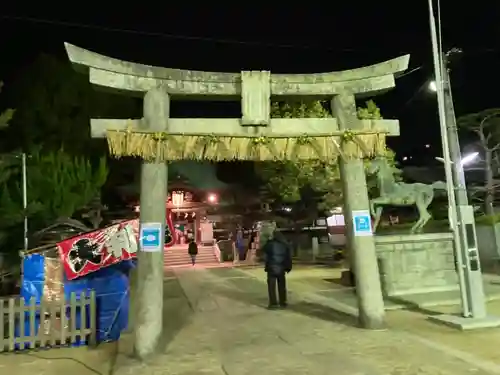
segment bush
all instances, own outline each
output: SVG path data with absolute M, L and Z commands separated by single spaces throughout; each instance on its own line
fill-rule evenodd
M 491 225 L 500 222 L 500 212 L 499 214 L 491 215 L 483 215 L 476 217 L 475 222 L 476 220 L 476 224 L 483 225 Z

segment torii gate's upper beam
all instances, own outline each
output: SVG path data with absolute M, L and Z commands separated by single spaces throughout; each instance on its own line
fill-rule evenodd
M 75 64 L 89 68 L 90 82 L 97 85 L 123 90 L 139 92 L 146 92 L 155 87 L 162 86 L 166 88 L 171 95 L 238 96 L 242 94 L 242 73 L 228 73 L 196 71 L 164 68 L 123 61 L 98 54 L 66 43 L 66 49 L 70 60 Z M 270 74 L 270 94 L 278 96 L 287 95 L 330 97 L 336 94 L 367 94 L 375 93 L 395 87 L 394 76 L 407 69 L 409 61 L 409 54 L 385 62 L 361 68 L 336 72 L 312 74 Z

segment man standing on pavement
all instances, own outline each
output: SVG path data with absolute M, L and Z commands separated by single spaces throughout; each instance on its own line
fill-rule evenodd
M 265 257 L 265 271 L 267 274 L 267 279 L 269 303 L 268 309 L 275 309 L 279 307 L 284 308 L 288 305 L 287 304 L 286 273 L 290 272 L 292 268 L 292 257 L 291 248 L 282 234 L 275 230 L 272 237 L 265 245 L 262 250 Z M 276 286 L 278 290 L 278 301 L 277 299 Z

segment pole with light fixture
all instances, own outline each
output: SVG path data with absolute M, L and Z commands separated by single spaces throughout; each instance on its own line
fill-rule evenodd
M 429 8 L 430 26 L 434 65 L 435 77 L 435 88 L 438 104 L 438 109 L 440 128 L 440 133 L 442 142 L 443 152 L 444 166 L 446 178 L 446 188 L 448 197 L 449 217 L 450 226 L 452 230 L 455 249 L 458 276 L 461 294 L 462 310 L 464 316 L 469 316 L 469 311 L 468 300 L 466 290 L 466 285 L 465 274 L 463 268 L 463 263 L 461 247 L 461 242 L 457 228 L 458 223 L 452 173 L 450 156 L 446 126 L 446 115 L 444 95 L 441 76 L 441 61 L 438 48 L 437 35 L 434 16 L 433 4 L 433 0 L 428 0 L 429 4 Z
M 438 40 L 433 5 L 433 0 L 428 0 L 430 28 L 436 81 L 435 83 L 438 102 L 440 124 L 443 147 L 443 155 L 449 203 L 449 219 L 454 238 L 456 260 L 461 294 L 463 318 L 447 315 L 442 315 L 430 317 L 431 319 L 464 329 L 491 327 L 500 325 L 500 320 L 486 316 L 486 311 L 483 282 L 481 272 L 478 252 L 473 209 L 468 204 L 459 145 L 456 129 L 456 123 L 449 83 L 449 77 L 445 68 L 442 54 L 438 46 Z M 459 188 L 462 184 L 461 194 L 454 188 Z
M 477 242 L 473 207 L 469 205 L 465 181 L 464 166 L 478 156 L 478 152 L 461 157 L 460 146 L 452 95 L 448 64 L 450 52 L 444 56 L 440 53 L 441 63 L 441 83 L 444 105 L 446 128 L 453 180 L 456 209 L 457 225 L 456 229 L 459 235 L 460 243 L 456 251 L 461 253 L 461 256 L 457 256 L 457 266 L 459 275 L 463 274 L 464 282 L 462 293 L 462 299 L 467 299 L 462 304 L 464 317 L 482 318 L 486 316 L 485 299 Z M 430 81 L 429 89 L 438 93 L 438 85 L 436 81 Z M 451 51 L 451 53 L 461 52 L 457 49 Z M 446 162 L 440 158 L 435 158 L 441 161 Z
M 460 163 L 462 168 L 466 165 L 473 161 L 478 157 L 479 153 L 478 152 L 475 152 L 468 154 L 461 158 Z M 440 163 L 444 163 L 444 158 L 440 157 L 435 157 L 436 160 L 442 162 Z M 453 162 L 454 161 L 450 162 L 453 163 Z
M 461 162 L 461 155 L 459 139 L 455 113 L 449 73 L 449 59 L 451 54 L 461 52 L 457 49 L 451 49 L 446 55 L 442 56 L 442 74 L 445 105 L 446 115 L 447 119 L 446 123 L 450 149 L 450 156 L 453 163 L 454 163 L 452 167 L 454 174 L 456 197 L 457 204 L 463 206 L 469 206 L 466 188 L 465 177 L 463 166 L 465 164 Z
M 469 309 L 469 316 L 473 318 L 484 318 L 486 315 L 486 310 L 484 290 L 477 243 L 474 212 L 473 207 L 469 205 L 465 179 L 464 166 L 470 160 L 474 159 L 479 154 L 469 154 L 462 159 L 461 155 L 459 139 L 451 87 L 448 64 L 451 54 L 461 52 L 457 49 L 453 49 L 445 55 L 441 54 L 442 66 L 442 74 L 446 116 L 447 134 L 449 142 L 450 156 L 452 163 L 452 167 L 459 225 L 458 229 L 460 233 L 463 264 L 466 286 Z

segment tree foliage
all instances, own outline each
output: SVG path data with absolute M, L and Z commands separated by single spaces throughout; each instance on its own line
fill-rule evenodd
M 0 130 L 3 130 L 7 128 L 9 123 L 12 119 L 13 115 L 14 117 L 15 110 L 11 109 L 7 109 L 1 113 L 0 114 Z M 0 81 L 0 94 L 3 86 L 3 82 Z
M 11 174 L 12 170 L 12 162 L 7 158 L 3 155 L 0 154 L 0 185 L 7 180 Z M 14 116 L 15 110 L 11 109 L 7 109 L 0 113 L 0 140 L 5 136 L 5 131 L 8 127 L 10 122 Z M 0 93 L 4 84 L 0 80 Z
M 22 238 L 22 223 L 26 215 L 29 219 L 30 232 L 36 231 L 62 217 L 70 217 L 91 202 L 94 197 L 98 196 L 108 174 L 105 156 L 92 161 L 88 149 L 89 143 L 84 143 L 88 137 L 89 117 L 84 99 L 82 104 L 78 93 L 84 91 L 85 84 L 71 79 L 69 72 L 65 77 L 63 69 L 61 78 L 50 79 L 50 72 L 55 73 L 62 68 L 51 67 L 51 59 L 40 65 L 43 69 L 37 74 L 48 73 L 45 77 L 34 76 L 32 71 L 27 76 L 34 81 L 31 88 L 20 85 L 13 91 L 28 102 L 20 102 L 20 110 L 8 110 L 0 115 L 0 149 L 9 151 L 0 155 L 0 246 L 8 241 L 9 249 L 17 249 Z M 23 209 L 23 198 L 21 149 L 25 151 L 27 158 L 27 192 L 28 202 L 27 209 Z M 60 146 L 65 144 L 72 152 L 66 152 Z M 79 108 L 80 102 L 83 109 Z
M 330 209 L 341 204 L 342 193 L 338 162 L 327 162 L 316 160 L 302 160 L 300 161 L 266 162 L 257 164 L 257 172 L 264 182 L 267 195 L 272 200 L 290 204 L 298 205 L 302 215 L 307 207 L 311 211 Z M 332 117 L 326 106 L 322 101 L 310 101 L 312 102 L 289 103 L 272 103 L 272 117 L 279 118 L 315 118 Z M 367 101 L 366 107 L 358 108 L 358 117 L 362 119 L 381 119 L 380 110 L 373 101 Z M 394 164 L 394 153 L 388 149 L 386 157 Z
M 69 62 L 60 60 L 52 56 L 43 54 L 38 56 L 31 65 L 27 66 L 8 88 L 9 105 L 16 108 L 16 113 L 5 135 L 13 146 L 26 150 L 43 145 L 44 149 L 56 151 L 62 148 L 73 154 L 77 154 L 90 156 L 97 155 L 104 155 L 106 151 L 104 143 L 90 138 L 90 118 L 94 117 L 123 118 L 132 118 L 140 114 L 140 104 L 134 99 L 97 90 L 90 84 L 88 76 L 75 71 Z
M 17 212 L 12 212 L 9 210 L 11 202 L 10 197 L 0 193 L 0 245 L 6 236 L 6 227 L 18 224 L 23 220 L 23 212 L 21 212 L 21 219 Z M 0 154 L 0 186 L 4 186 L 15 171 L 16 165 L 11 158 L 4 154 Z M 15 112 L 13 109 L 7 109 L 0 114 L 0 139 L 2 139 L 7 128 Z M 4 84 L 0 81 L 0 92 Z
M 87 205 L 94 198 L 99 195 L 101 188 L 106 181 L 108 173 L 105 157 L 101 157 L 99 162 L 94 168 L 87 158 L 80 156 L 73 156 L 62 150 L 47 152 L 35 151 L 30 154 L 27 170 L 27 190 L 31 202 L 40 204 L 42 208 L 37 216 L 46 224 L 60 218 L 72 217 L 74 213 Z M 17 192 L 21 186 L 17 183 Z
M 97 167 L 93 167 L 89 160 L 82 156 L 71 155 L 62 150 L 44 152 L 39 149 L 32 151 L 27 159 L 27 190 L 28 206 L 26 212 L 23 208 L 23 197 L 22 174 L 21 168 L 15 168 L 8 181 L 4 182 L 0 189 L 0 229 L 11 230 L 22 222 L 25 215 L 29 218 L 31 232 L 41 229 L 51 224 L 58 219 L 71 217 L 79 210 L 85 207 L 96 197 L 100 194 L 100 190 L 106 180 L 108 172 L 105 157 L 101 158 Z M 16 163 L 20 165 L 20 159 Z
M 486 215 L 493 215 L 494 211 L 493 207 L 495 198 L 495 194 L 500 186 L 500 179 L 498 179 L 498 165 L 495 165 L 495 159 L 498 160 L 500 148 L 500 108 L 493 108 L 460 117 L 457 122 L 460 127 L 474 134 L 477 138 L 477 144 L 483 157 L 480 161 L 484 170 L 484 185 L 472 189 L 474 199 L 482 201 Z

